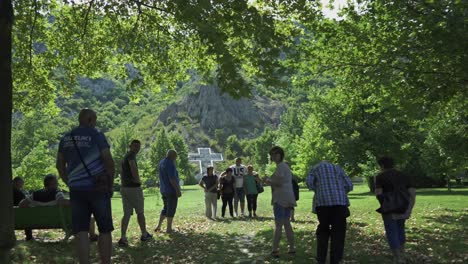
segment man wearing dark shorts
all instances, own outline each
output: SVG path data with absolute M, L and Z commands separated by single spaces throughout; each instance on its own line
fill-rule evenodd
M 70 190 L 70 199 L 72 210 L 72 226 L 76 239 L 76 248 L 80 264 L 90 263 L 89 256 L 89 232 L 91 213 L 94 217 L 99 231 L 98 246 L 101 263 L 105 264 L 110 263 L 112 248 L 112 237 L 111 233 L 114 229 L 112 220 L 111 203 L 111 188 L 115 171 L 109 145 L 103 133 L 95 129 L 97 117 L 95 112 L 90 109 L 82 109 L 79 115 L 79 126 L 63 136 L 60 142 L 57 157 L 57 167 L 60 177 L 68 186 Z
M 169 233 L 173 232 L 172 225 L 173 218 L 176 212 L 178 202 L 178 198 L 181 197 L 181 191 L 179 183 L 179 177 L 178 172 L 175 166 L 175 161 L 177 158 L 177 152 L 174 150 L 169 150 L 165 158 L 159 162 L 159 177 L 160 191 L 162 195 L 164 206 L 161 212 L 159 221 L 158 225 L 155 230 L 155 232 L 159 232 L 161 230 L 161 226 L 164 220 L 167 219 L 167 223 L 166 232 Z

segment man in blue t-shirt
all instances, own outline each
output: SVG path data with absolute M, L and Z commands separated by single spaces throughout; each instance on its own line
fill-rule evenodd
M 166 158 L 162 159 L 159 164 L 159 176 L 160 192 L 161 192 L 164 205 L 160 215 L 160 219 L 158 225 L 155 230 L 155 232 L 159 232 L 161 230 L 161 226 L 165 218 L 167 218 L 167 225 L 166 232 L 169 233 L 173 232 L 172 225 L 173 218 L 175 214 L 177 208 L 178 198 L 181 197 L 181 191 L 179 183 L 179 177 L 178 172 L 175 165 L 175 161 L 177 158 L 177 152 L 174 150 L 169 150 L 167 153 Z
M 112 248 L 112 237 L 111 233 L 114 229 L 112 220 L 111 203 L 111 195 L 114 175 L 115 171 L 114 164 L 110 151 L 110 147 L 103 133 L 102 133 L 95 128 L 97 119 L 96 113 L 90 109 L 82 109 L 79 115 L 79 126 L 63 136 L 60 142 L 57 157 L 57 169 L 62 180 L 66 183 L 70 190 L 70 199 L 72 210 L 72 227 L 76 238 L 78 255 L 80 263 L 89 263 L 89 240 L 88 236 L 90 224 L 91 214 L 93 215 L 98 226 L 99 233 L 98 246 L 101 263 L 110 263 Z

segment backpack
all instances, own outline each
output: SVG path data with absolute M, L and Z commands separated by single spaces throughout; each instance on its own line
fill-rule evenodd
M 409 206 L 410 195 L 408 191 L 402 188 L 397 188 L 390 192 L 385 192 L 380 195 L 379 200 L 381 203 L 381 207 L 376 210 L 378 212 L 382 214 L 401 214 L 405 213 Z
M 297 201 L 299 200 L 299 186 L 297 180 L 292 179 L 292 185 L 295 198 L 296 202 Z

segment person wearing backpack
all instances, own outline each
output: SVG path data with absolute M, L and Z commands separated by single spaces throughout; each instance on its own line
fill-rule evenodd
M 405 263 L 404 248 L 406 239 L 405 232 L 405 222 L 410 216 L 415 203 L 415 190 L 412 186 L 408 178 L 401 172 L 394 168 L 394 162 L 392 158 L 388 157 L 381 157 L 377 161 L 381 171 L 375 178 L 375 194 L 381 206 L 377 211 L 382 215 L 387 241 L 394 257 L 394 263 Z

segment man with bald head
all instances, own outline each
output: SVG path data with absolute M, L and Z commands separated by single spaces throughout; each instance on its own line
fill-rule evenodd
M 164 206 L 161 212 L 159 221 L 158 225 L 155 230 L 157 232 L 161 231 L 161 226 L 164 220 L 167 219 L 167 223 L 166 232 L 169 233 L 173 232 L 172 225 L 173 218 L 176 212 L 178 202 L 178 198 L 181 197 L 181 191 L 179 183 L 179 177 L 178 172 L 175 165 L 175 161 L 177 158 L 177 152 L 174 150 L 168 150 L 165 158 L 160 161 L 159 166 L 159 179 L 160 191 L 162 195 Z
M 112 248 L 112 238 L 111 233 L 114 229 L 112 220 L 111 207 L 111 197 L 114 175 L 114 163 L 110 151 L 110 147 L 103 133 L 102 133 L 95 128 L 97 119 L 96 113 L 90 109 L 82 109 L 79 115 L 79 126 L 64 135 L 60 142 L 57 157 L 57 169 L 61 179 L 68 185 L 70 192 L 70 199 L 72 211 L 72 229 L 76 239 L 76 245 L 79 261 L 82 264 L 90 263 L 89 256 L 89 231 L 91 215 L 93 215 L 97 224 L 99 232 L 98 245 L 101 263 L 110 263 Z

